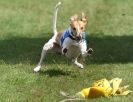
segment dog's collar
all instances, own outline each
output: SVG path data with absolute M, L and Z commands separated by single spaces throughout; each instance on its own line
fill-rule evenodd
M 71 35 L 69 35 L 69 39 L 70 38 L 73 40 L 77 40 Z

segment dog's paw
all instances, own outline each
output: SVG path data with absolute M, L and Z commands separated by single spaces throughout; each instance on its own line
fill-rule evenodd
M 83 69 L 85 67 L 80 63 L 75 63 L 79 68 Z
M 36 72 L 40 71 L 41 67 L 40 65 L 36 67 L 32 70 L 35 72 Z
M 82 69 L 85 67 L 81 64 L 79 64 L 78 67 Z
M 67 48 L 63 48 L 65 49 L 62 49 L 62 55 L 65 55 L 67 52 L 68 51 Z
M 90 56 L 93 52 L 93 49 L 91 48 L 90 47 L 87 51 L 87 52 Z
M 64 54 L 67 53 L 67 48 L 64 48 L 63 51 Z

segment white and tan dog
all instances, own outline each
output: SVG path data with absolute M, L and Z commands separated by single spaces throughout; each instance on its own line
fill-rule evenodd
M 70 19 L 70 27 L 63 32 L 57 32 L 56 25 L 57 18 L 58 8 L 61 3 L 60 1 L 55 7 L 53 22 L 53 31 L 54 35 L 53 36 L 43 47 L 40 60 L 38 64 L 34 69 L 35 72 L 38 72 L 41 68 L 42 63 L 45 56 L 47 52 L 56 47 L 57 45 L 60 46 L 61 50 L 61 53 L 67 57 L 67 58 L 71 58 L 74 64 L 81 68 L 83 68 L 83 65 L 77 61 L 77 57 L 78 59 L 79 55 L 82 55 L 84 57 L 92 53 L 93 51 L 90 47 L 88 51 L 87 49 L 87 46 L 85 38 L 85 34 L 84 29 L 85 31 L 85 25 L 87 24 L 87 20 L 85 15 L 83 12 L 82 15 L 81 20 L 76 19 L 78 18 L 77 15 L 72 16 Z

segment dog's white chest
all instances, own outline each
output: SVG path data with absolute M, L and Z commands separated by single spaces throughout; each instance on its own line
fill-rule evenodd
M 80 51 L 80 47 L 79 46 L 71 45 L 68 49 L 66 54 L 65 54 L 67 58 L 73 59 L 77 57 L 78 55 L 79 57 Z

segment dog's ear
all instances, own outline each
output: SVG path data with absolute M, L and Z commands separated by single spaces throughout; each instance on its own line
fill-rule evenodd
M 81 21 L 84 22 L 85 26 L 88 22 L 88 21 L 86 16 L 84 12 L 82 12 L 81 15 Z
M 71 17 L 70 18 L 70 25 L 74 20 L 75 22 L 78 18 L 78 15 L 76 14 Z

